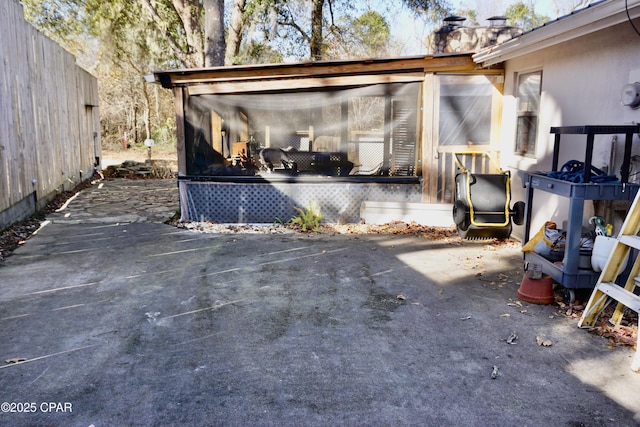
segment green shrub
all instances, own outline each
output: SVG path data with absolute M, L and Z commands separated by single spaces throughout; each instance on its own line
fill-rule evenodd
M 295 227 L 299 227 L 304 232 L 311 231 L 316 232 L 320 232 L 320 228 L 319 226 L 322 219 L 322 215 L 318 212 L 316 212 L 310 202 L 308 208 L 299 208 L 295 206 L 293 207 L 299 214 L 293 217 L 288 223 L 290 225 Z

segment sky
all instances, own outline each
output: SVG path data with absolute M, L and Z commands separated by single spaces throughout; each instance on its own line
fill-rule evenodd
M 456 7 L 464 9 L 471 9 L 478 10 L 478 19 L 485 19 L 491 16 L 502 15 L 510 5 L 516 3 L 518 0 L 451 0 L 451 3 Z M 568 13 L 577 5 L 581 3 L 587 3 L 583 0 L 521 0 L 526 4 L 532 6 L 537 15 L 545 15 L 553 19 Z
M 429 34 L 440 25 L 430 26 L 419 20 L 415 20 L 406 8 L 397 8 L 392 11 L 385 9 L 385 4 L 389 4 L 384 0 L 370 1 L 369 4 L 373 9 L 381 11 L 388 20 L 391 26 L 393 36 L 402 43 L 402 51 L 396 53 L 400 55 L 417 55 L 426 53 L 425 41 Z M 510 5 L 515 3 L 519 0 L 450 0 L 456 10 L 472 9 L 477 11 L 478 22 L 481 26 L 487 24 L 486 19 L 490 17 L 503 14 Z M 533 5 L 536 14 L 548 16 L 552 19 L 568 14 L 582 0 L 522 0 L 526 3 Z

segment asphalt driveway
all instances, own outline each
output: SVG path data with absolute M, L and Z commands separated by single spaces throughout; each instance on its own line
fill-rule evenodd
M 203 234 L 172 227 L 146 215 L 154 203 L 175 204 L 174 185 L 111 181 L 84 191 L 0 266 L 0 425 L 107 426 L 316 425 L 595 426 L 640 424 L 640 376 L 629 369 L 633 351 L 624 347 L 609 348 L 607 341 L 577 328 L 577 319 L 561 316 L 557 308 L 518 302 L 516 294 L 522 276 L 520 250 L 515 246 L 384 235 Z M 537 345 L 536 336 L 550 340 L 551 347 Z M 102 205 L 100 215 L 90 207 Z

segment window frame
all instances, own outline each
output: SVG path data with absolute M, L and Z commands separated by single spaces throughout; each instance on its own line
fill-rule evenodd
M 532 158 L 536 158 L 537 139 L 538 135 L 539 121 L 543 74 L 542 70 L 536 70 L 516 74 L 515 96 L 516 100 L 516 121 L 515 126 L 514 151 L 516 155 Z M 538 81 L 537 93 L 528 93 L 529 96 L 533 95 L 536 96 L 535 102 L 526 102 L 527 106 L 535 105 L 535 110 L 528 109 L 521 110 L 522 87 L 531 76 L 539 76 Z M 523 140 L 526 134 L 526 141 Z

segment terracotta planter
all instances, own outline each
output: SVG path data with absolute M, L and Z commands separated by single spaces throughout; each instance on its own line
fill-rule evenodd
M 540 279 L 532 279 L 525 273 L 522 281 L 517 293 L 518 298 L 524 301 L 536 304 L 542 304 L 546 305 L 550 304 L 554 301 L 553 282 L 550 276 L 545 275 Z

